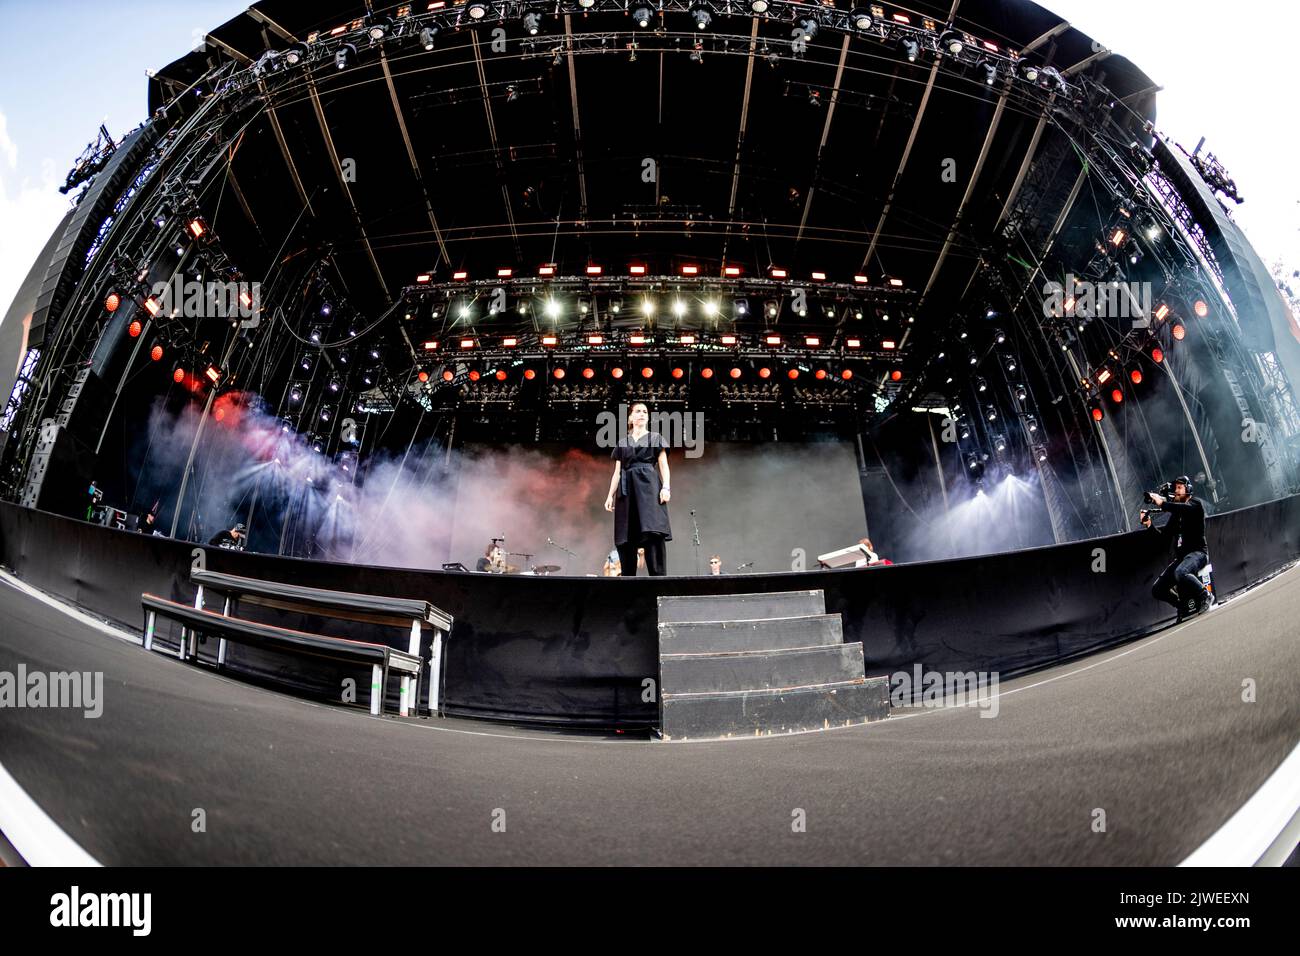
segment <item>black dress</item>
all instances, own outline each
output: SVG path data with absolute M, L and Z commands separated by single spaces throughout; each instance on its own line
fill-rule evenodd
M 615 545 L 645 545 L 647 535 L 660 535 L 664 541 L 672 540 L 667 505 L 658 501 L 662 485 L 657 465 L 659 453 L 668 451 L 668 444 L 658 433 L 648 432 L 637 441 L 627 435 L 612 451 L 611 458 L 621 463 L 619 486 L 615 493 Z

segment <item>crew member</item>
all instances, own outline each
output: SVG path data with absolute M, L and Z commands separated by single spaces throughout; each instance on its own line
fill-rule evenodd
M 210 546 L 218 547 L 229 550 L 244 550 L 247 542 L 246 535 L 246 527 L 243 523 L 239 523 L 230 529 L 218 532 L 209 542 Z
M 629 432 L 611 452 L 615 466 L 604 508 L 614 513 L 614 536 L 624 575 L 635 575 L 637 566 L 638 549 L 644 549 L 645 565 L 650 576 L 666 576 L 666 542 L 672 538 L 667 506 L 671 496 L 667 443 L 659 434 L 648 431 L 649 412 L 646 404 L 638 402 L 629 409 Z
M 715 554 L 710 557 L 709 562 L 709 574 L 713 576 L 719 576 L 724 573 L 722 569 L 722 560 L 720 555 Z
M 863 552 L 863 556 L 856 561 L 855 566 L 859 568 L 864 567 L 885 566 L 892 565 L 892 562 L 887 559 L 881 558 L 874 550 L 871 540 L 865 537 L 859 540 L 858 545 L 859 549 Z
M 1209 562 L 1205 530 L 1205 513 L 1202 501 L 1192 496 L 1192 479 L 1181 475 L 1172 482 L 1172 495 L 1168 499 L 1159 493 L 1149 492 L 1147 498 L 1161 510 L 1170 513 L 1171 517 L 1162 528 L 1155 528 L 1166 548 L 1171 540 L 1175 547 L 1175 557 L 1156 580 L 1151 593 L 1156 599 L 1170 604 L 1178 613 L 1178 620 L 1203 612 L 1209 604 L 1209 598 L 1198 575 Z M 1154 528 L 1150 514 L 1144 511 L 1141 516 L 1141 524 L 1148 529 Z

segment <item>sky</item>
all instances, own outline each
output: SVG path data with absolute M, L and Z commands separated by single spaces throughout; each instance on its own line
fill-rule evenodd
M 0 21 L 7 26 L 4 55 L 0 56 L 0 316 L 5 312 L 32 263 L 70 203 L 58 190 L 81 150 L 94 138 L 102 121 L 116 139 L 142 122 L 147 112 L 146 70 L 162 67 L 199 44 L 203 33 L 247 8 L 241 0 L 63 0 L 54 8 L 45 0 L 0 0 Z M 1165 89 L 1158 97 L 1158 128 L 1191 150 L 1203 134 L 1247 201 L 1232 212 L 1267 264 L 1280 259 L 1292 270 L 1300 267 L 1300 177 L 1295 174 L 1300 125 L 1295 117 L 1295 68 L 1283 49 L 1268 46 L 1268 38 L 1300 35 L 1300 4 L 1273 0 L 1071 0 L 1047 0 L 1046 6 L 1110 49 L 1131 59 Z

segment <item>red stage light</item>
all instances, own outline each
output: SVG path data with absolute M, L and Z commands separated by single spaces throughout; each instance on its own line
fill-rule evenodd
M 427 341 L 423 343 L 423 348 L 427 351 L 432 351 L 437 349 L 439 345 L 438 341 L 434 340 L 432 341 Z
M 183 382 L 185 375 L 184 369 L 179 366 L 174 369 L 173 376 L 174 382 L 179 383 Z
M 431 275 L 426 273 L 417 275 L 416 282 L 422 284 L 428 284 L 431 280 Z
M 652 367 L 643 367 L 641 371 L 642 376 L 647 379 L 651 378 L 654 373 Z
M 619 379 L 623 378 L 624 370 L 620 367 L 614 367 L 611 371 L 612 378 Z
M 584 368 L 582 373 L 584 378 L 589 379 L 593 378 L 595 374 L 594 369 L 590 367 Z
M 508 377 L 506 372 L 503 370 L 496 370 L 495 376 L 498 381 L 505 381 Z
M 896 382 L 901 380 L 902 376 L 901 370 L 895 370 L 891 371 L 891 379 Z
M 734 266 L 726 266 L 724 269 L 724 276 L 729 277 L 735 277 L 741 275 L 741 268 Z
M 471 370 L 468 374 L 469 381 L 476 382 L 481 378 L 481 373 L 477 370 Z
M 429 376 L 427 371 L 422 370 L 418 372 L 418 380 L 422 383 L 428 382 Z
M 1143 375 L 1139 369 L 1133 369 L 1130 373 L 1130 378 L 1133 384 L 1140 384 L 1143 379 Z
M 733 379 L 737 379 L 742 375 L 742 370 L 738 367 L 734 367 L 730 370 L 730 374 Z
M 851 379 L 853 374 L 850 369 L 844 369 L 841 374 L 841 378 L 846 381 Z
M 714 372 L 710 367 L 704 367 L 701 371 L 701 376 L 706 379 L 712 379 Z
M 817 369 L 815 373 L 815 378 L 818 380 L 823 380 L 827 377 L 827 373 L 825 369 Z
M 869 282 L 869 278 L 867 276 L 859 274 L 855 274 L 854 278 L 854 282 L 858 284 L 865 284 Z
M 770 347 L 779 347 L 782 343 L 781 337 L 778 335 L 767 335 L 764 339 L 765 344 Z
M 554 377 L 558 380 L 563 379 L 565 376 L 566 372 L 564 368 L 554 368 L 553 373 Z
M 823 272 L 815 271 L 811 273 L 811 278 L 816 281 L 824 281 L 826 278 L 826 274 Z
M 882 348 L 886 350 L 892 350 L 896 348 L 896 340 L 882 340 Z
M 1151 356 L 1154 362 L 1158 364 L 1163 362 L 1164 356 L 1163 350 L 1158 347 L 1152 348 Z
M 553 335 L 546 335 L 541 338 L 541 345 L 549 347 L 553 347 L 558 345 L 558 337 Z
M 1181 341 L 1185 338 L 1186 330 L 1181 324 L 1175 324 L 1172 328 L 1172 335 L 1175 340 Z
M 637 264 L 629 267 L 630 274 L 635 275 L 645 275 L 647 271 L 647 267 L 645 265 Z
M 788 274 L 786 270 L 777 268 L 772 268 L 770 273 L 772 278 L 777 279 L 786 279 Z
M 597 334 L 592 334 L 587 337 L 587 345 L 598 346 L 604 344 L 604 339 L 603 335 Z
M 503 339 L 502 343 L 503 347 L 510 348 L 517 347 L 518 343 L 518 337 L 508 336 Z
M 770 377 L 771 373 L 771 369 L 766 367 L 761 367 L 758 373 L 761 378 L 766 379 Z
M 464 338 L 460 340 L 460 347 L 463 349 L 472 349 L 475 345 L 475 340 L 472 338 Z
M 499 268 L 497 271 L 497 278 L 512 278 L 513 270 L 509 268 Z
M 805 336 L 805 343 L 806 347 L 819 347 L 821 343 L 820 337 L 816 336 Z
M 856 337 L 851 337 L 846 339 L 845 344 L 846 348 L 860 348 L 862 343 L 860 338 Z
M 686 265 L 682 267 L 682 274 L 688 276 L 694 276 L 698 274 L 698 266 L 692 265 Z
M 720 339 L 722 345 L 735 345 L 737 342 L 737 336 L 730 334 L 723 334 Z
M 115 292 L 108 295 L 105 301 L 105 309 L 110 313 L 115 312 L 120 304 L 120 296 Z
M 454 379 L 454 375 L 453 371 L 449 370 L 443 370 L 442 377 L 445 382 L 450 382 Z
M 1102 421 L 1104 417 L 1104 411 L 1099 407 L 1094 406 L 1091 411 L 1092 418 L 1098 422 Z
M 600 275 L 602 271 L 602 267 L 598 265 L 592 264 L 587 266 L 586 270 L 586 274 L 591 275 Z
M 679 337 L 679 344 L 684 345 L 692 345 L 696 344 L 697 340 L 696 336 L 692 334 L 684 334 Z
M 787 374 L 789 379 L 796 380 L 799 376 L 799 370 L 796 368 L 791 368 Z
M 137 337 L 142 333 L 142 324 L 137 320 L 133 320 L 128 327 L 128 332 L 131 338 Z
M 1197 300 L 1194 304 L 1194 309 L 1195 313 L 1198 317 L 1205 318 L 1208 314 L 1208 304 L 1202 300 Z
M 452 276 L 453 280 L 458 281 L 462 281 L 467 279 L 468 275 L 467 271 L 455 271 Z
M 164 351 L 161 345 L 154 345 L 151 351 L 151 359 L 154 361 L 159 361 L 163 358 Z
M 1112 401 L 1118 404 L 1124 400 L 1124 394 L 1120 388 L 1114 388 L 1111 393 L 1111 397 Z
M 674 367 L 671 374 L 674 379 L 681 379 L 684 375 L 684 370 L 679 367 Z
M 534 380 L 536 374 L 533 369 L 526 369 L 524 372 L 524 378 L 530 381 Z

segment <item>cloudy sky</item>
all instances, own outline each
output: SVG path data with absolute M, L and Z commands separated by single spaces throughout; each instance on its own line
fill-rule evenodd
M 7 308 L 29 267 L 70 203 L 57 191 L 77 156 L 104 122 L 116 139 L 140 123 L 147 111 L 146 70 L 163 66 L 199 43 L 204 31 L 236 15 L 248 5 L 240 0 L 122 0 L 60 0 L 56 16 L 47 0 L 0 0 L 8 41 L 0 61 L 0 316 Z M 1295 175 L 1297 136 L 1294 65 L 1268 41 L 1298 34 L 1300 4 L 1263 0 L 1050 0 L 1046 5 L 1109 48 L 1130 58 L 1166 89 L 1159 97 L 1158 127 L 1191 149 L 1203 134 L 1208 146 L 1224 163 L 1247 202 L 1234 213 L 1267 263 L 1280 259 L 1300 269 L 1300 178 Z

